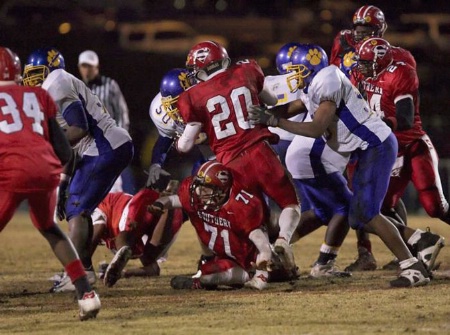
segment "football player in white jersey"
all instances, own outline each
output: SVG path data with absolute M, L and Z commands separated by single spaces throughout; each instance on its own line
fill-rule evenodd
M 351 276 L 349 272 L 339 271 L 334 265 L 337 254 L 349 230 L 348 219 L 349 202 L 351 195 L 345 179 L 342 175 L 348 160 L 348 156 L 342 155 L 330 149 L 322 138 L 316 139 L 293 134 L 282 129 L 270 127 L 270 131 L 278 134 L 281 138 L 280 142 L 287 142 L 285 146 L 274 147 L 280 157 L 286 157 L 285 162 L 288 170 L 291 174 L 301 201 L 301 220 L 291 241 L 293 243 L 323 225 L 328 225 L 324 241 L 320 249 L 320 254 L 310 273 L 312 277 L 324 277 L 335 276 L 346 277 Z M 301 90 L 296 87 L 291 89 L 288 84 L 289 79 L 293 74 L 288 72 L 292 64 L 291 59 L 292 53 L 301 44 L 295 43 L 288 43 L 279 50 L 276 59 L 277 70 L 281 75 L 265 77 L 264 85 L 278 97 L 278 102 L 274 110 L 280 110 L 279 105 L 288 113 L 294 109 L 294 116 L 288 119 L 294 122 L 310 122 L 311 118 L 306 111 L 295 115 L 295 101 L 299 99 L 306 101 L 307 95 Z M 287 153 L 282 149 L 287 146 Z
M 158 138 L 153 148 L 152 153 L 151 164 L 148 173 L 147 187 L 152 186 L 159 189 L 164 189 L 164 185 L 169 179 L 171 175 L 169 172 L 163 169 L 168 153 L 176 139 L 183 133 L 185 126 L 179 116 L 176 109 L 176 105 L 179 95 L 185 90 L 192 86 L 193 82 L 189 76 L 189 72 L 185 69 L 179 68 L 175 68 L 168 71 L 163 77 L 160 84 L 160 92 L 155 96 L 150 105 L 149 114 L 151 119 L 158 131 Z M 203 145 L 201 149 L 188 154 L 188 157 L 184 157 L 183 162 L 189 161 L 193 163 L 195 170 L 208 159 L 212 158 L 213 154 L 207 146 Z M 204 133 L 200 133 L 197 144 L 203 143 L 206 139 Z
M 72 164 L 73 168 L 66 166 L 60 182 L 57 213 L 60 220 L 66 219 L 69 223 L 70 237 L 79 255 L 91 282 L 95 282 L 95 276 L 89 251 L 92 232 L 92 224 L 90 217 L 93 211 L 108 193 L 117 178 L 125 167 L 130 163 L 133 156 L 133 145 L 130 136 L 126 130 L 117 126 L 96 95 L 92 93 L 82 81 L 65 71 L 65 64 L 64 59 L 60 52 L 54 48 L 43 48 L 35 51 L 30 55 L 24 69 L 23 83 L 27 86 L 41 86 L 49 92 L 59 109 L 57 118 L 75 152 L 79 159 Z M 53 291 L 58 292 L 75 290 L 68 276 L 63 276 L 62 280 L 55 284 Z
M 296 134 L 315 138 L 324 137 L 331 148 L 339 153 L 350 154 L 358 161 L 353 179 L 353 195 L 350 200 L 349 221 L 351 227 L 355 229 L 363 229 L 367 232 L 377 234 L 399 260 L 401 271 L 397 279 L 390 281 L 392 287 L 411 287 L 429 284 L 430 277 L 422 262 L 412 255 L 395 226 L 380 213 L 382 202 L 387 190 L 391 170 L 396 158 L 398 147 L 390 128 L 377 116 L 370 112 L 370 108 L 359 92 L 340 69 L 333 65 L 329 66 L 321 47 L 305 44 L 295 50 L 292 55 L 292 66 L 290 71 L 293 75 L 288 84 L 302 90 L 309 95 L 305 106 L 312 118 L 311 122 L 293 122 L 276 116 L 258 105 L 248 112 L 252 123 L 279 127 Z

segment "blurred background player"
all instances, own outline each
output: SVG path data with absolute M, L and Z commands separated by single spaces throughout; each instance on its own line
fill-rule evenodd
M 264 231 L 264 215 L 263 204 L 259 198 L 246 191 L 233 177 L 230 169 L 216 161 L 209 161 L 202 165 L 195 176 L 189 177 L 182 181 L 177 195 L 159 198 L 152 206 L 153 211 L 157 212 L 166 209 L 181 208 L 187 213 L 200 241 L 204 256 L 214 256 L 200 266 L 200 275 L 195 277 L 177 276 L 171 279 L 171 286 L 176 289 L 198 289 L 225 285 L 229 286 L 242 285 L 261 290 L 267 287 L 269 276 L 268 270 L 272 262 L 272 252 L 268 238 Z M 249 273 L 256 266 L 257 269 L 252 279 Z
M 118 127 L 98 98 L 86 86 L 83 82 L 64 70 L 65 66 L 64 59 L 60 52 L 53 48 L 43 48 L 35 51 L 30 55 L 25 66 L 23 82 L 27 86 L 40 86 L 49 92 L 59 109 L 58 121 L 65 131 L 65 135 L 76 153 L 71 162 L 67 164 L 59 185 L 58 214 L 60 220 L 66 218 L 69 223 L 70 237 L 87 272 L 90 281 L 94 283 L 96 279 L 89 251 L 93 228 L 90 216 L 96 207 L 109 191 L 117 178 L 123 170 L 131 161 L 133 154 L 133 146 L 131 138 L 125 129 Z M 61 290 L 75 289 L 66 275 L 54 288 L 55 293 Z
M 253 123 L 280 127 L 296 134 L 316 138 L 325 136 L 330 147 L 341 153 L 350 153 L 358 159 L 353 178 L 353 195 L 350 200 L 349 221 L 352 228 L 361 230 L 378 235 L 381 239 L 400 261 L 401 271 L 397 279 L 390 281 L 391 287 L 409 287 L 425 285 L 430 281 L 429 275 L 422 262 L 411 254 L 395 226 L 381 214 L 381 206 L 388 187 L 390 173 L 397 154 L 397 142 L 390 128 L 378 117 L 371 113 L 367 103 L 345 75 L 334 65 L 326 66 L 321 48 L 314 45 L 307 45 L 294 51 L 299 53 L 297 62 L 296 75 L 291 82 L 300 89 L 304 89 L 308 96 L 306 107 L 312 118 L 311 122 L 292 122 L 284 118 L 279 118 L 258 105 L 249 110 L 249 116 Z
M 286 268 L 296 273 L 295 259 L 289 242 L 300 220 L 300 210 L 296 192 L 291 180 L 269 143 L 278 141 L 278 136 L 274 135 L 264 126 L 252 126 L 247 119 L 248 109 L 255 104 L 266 103 L 273 106 L 278 101 L 273 93 L 264 89 L 264 75 L 258 64 L 253 60 L 243 60 L 231 66 L 231 61 L 225 48 L 214 41 L 206 41 L 197 44 L 190 50 L 186 64 L 199 82 L 194 86 L 180 95 L 178 102 L 178 108 L 182 119 L 186 124 L 185 130 L 177 142 L 177 149 L 182 152 L 190 151 L 202 129 L 207 135 L 210 147 L 216 155 L 216 159 L 232 171 L 235 178 L 248 185 L 249 190 L 262 198 L 263 193 L 273 199 L 281 209 L 279 220 L 279 235 L 274 244 L 277 252 Z
M 370 5 L 365 5 L 356 10 L 352 18 L 352 29 L 343 30 L 338 33 L 334 40 L 331 53 L 330 62 L 343 70 L 353 83 L 363 94 L 365 90 L 361 87 L 363 78 L 356 68 L 354 59 L 356 44 L 368 37 L 383 37 L 387 27 L 384 13 L 377 7 Z M 358 241 L 357 244 L 358 256 L 355 262 L 349 265 L 346 269 L 350 271 L 360 271 L 375 270 L 377 266 L 376 261 L 372 253 L 372 246 L 368 234 L 362 231 L 356 231 Z M 399 200 L 395 208 L 390 209 L 382 208 L 382 213 L 396 221 L 407 225 L 406 210 L 403 201 Z M 416 68 L 416 61 L 410 52 L 400 47 L 392 47 L 393 58 L 397 61 L 402 61 Z M 352 162 L 348 165 L 347 172 L 350 186 L 354 167 Z M 397 268 L 397 262 L 391 262 L 382 267 L 387 269 L 392 268 L 392 263 Z
M 397 139 L 399 148 L 396 161 L 392 171 L 388 190 L 383 203 L 384 211 L 395 208 L 407 185 L 411 181 L 417 190 L 419 199 L 427 214 L 431 217 L 440 219 L 450 225 L 450 214 L 449 205 L 443 193 L 440 177 L 438 171 L 438 157 L 435 149 L 430 139 L 422 127 L 419 109 L 419 81 L 415 68 L 406 63 L 394 60 L 391 46 L 387 41 L 381 38 L 370 38 L 358 43 L 356 56 L 358 67 L 358 71 L 364 78 L 363 85 L 371 111 L 380 116 L 392 129 Z M 413 250 L 419 249 L 417 257 L 423 261 L 431 272 L 438 253 L 444 242 L 444 238 L 430 232 L 415 230 L 400 224 L 398 229 Z
M 97 246 L 102 242 L 116 255 L 106 268 L 102 277 L 106 286 L 111 287 L 122 277 L 141 276 L 158 276 L 160 272 L 157 260 L 167 252 L 183 223 L 183 216 L 180 209 L 167 211 L 161 215 L 155 215 L 147 211 L 147 207 L 151 205 L 161 196 L 176 193 L 178 186 L 178 181 L 171 181 L 163 193 L 145 187 L 133 196 L 122 192 L 109 193 L 94 211 L 92 215 L 94 230 L 91 252 L 92 256 Z M 142 264 L 142 268 L 134 268 L 123 271 L 130 258 L 139 258 Z
M 111 78 L 100 74 L 99 67 L 99 58 L 96 52 L 89 50 L 85 50 L 78 56 L 78 68 L 82 80 L 94 94 L 96 94 L 118 126 L 123 128 L 129 131 L 130 124 L 128 107 L 125 99 L 117 82 Z M 128 167 L 115 182 L 110 192 L 119 192 L 123 190 L 129 193 L 135 193 L 133 178 L 131 170 Z
M 342 155 L 331 149 L 322 138 L 315 139 L 293 134 L 279 128 L 268 127 L 270 130 L 275 129 L 278 135 L 285 138 L 286 145 L 279 148 L 274 146 L 276 151 L 286 157 L 286 165 L 293 178 L 294 183 L 301 200 L 301 219 L 291 242 L 292 244 L 321 226 L 328 225 L 324 241 L 320 249 L 320 254 L 310 273 L 311 277 L 350 276 L 349 272 L 339 271 L 335 265 L 335 259 L 349 229 L 348 220 L 348 211 L 351 194 L 347 186 L 347 182 L 342 174 L 348 161 L 348 156 Z M 306 100 L 307 96 L 300 88 L 291 86 L 290 79 L 298 66 L 296 58 L 292 59 L 295 49 L 305 47 L 297 43 L 289 43 L 281 47 L 276 57 L 277 68 L 280 75 L 266 77 L 264 85 L 278 96 L 277 106 L 270 110 L 276 113 L 285 112 L 291 122 L 310 122 L 311 118 L 306 110 L 297 108 L 297 100 Z M 322 61 L 327 62 L 326 55 Z
M 47 240 L 56 256 L 63 265 L 69 279 L 74 285 L 80 309 L 79 316 L 82 321 L 96 316 L 100 309 L 101 305 L 98 295 L 92 289 L 89 283 L 83 266 L 75 250 L 67 237 L 55 223 L 54 216 L 56 205 L 56 189 L 59 182 L 62 165 L 68 162 L 71 156 L 71 148 L 56 120 L 56 107 L 53 101 L 46 91 L 40 88 L 27 87 L 19 86 L 21 75 L 21 68 L 19 58 L 7 48 L 0 47 L 0 100 L 2 119 L 0 123 L 0 232 L 13 217 L 15 211 L 24 200 L 28 201 L 31 220 L 34 225 Z

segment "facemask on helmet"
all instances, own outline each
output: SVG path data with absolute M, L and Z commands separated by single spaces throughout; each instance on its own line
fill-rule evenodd
M 24 69 L 23 80 L 23 84 L 26 86 L 41 86 L 49 74 L 53 71 L 57 69 L 65 69 L 65 63 L 64 59 L 62 55 L 57 49 L 53 48 L 44 48 L 36 50 L 29 56 Z
M 287 77 L 287 83 L 291 92 L 295 92 L 299 89 L 303 89 L 309 85 L 316 74 L 322 69 L 328 65 L 328 58 L 324 50 L 320 46 L 312 44 L 302 44 L 294 50 L 291 57 L 291 65 L 287 65 L 287 72 L 291 74 L 291 75 Z

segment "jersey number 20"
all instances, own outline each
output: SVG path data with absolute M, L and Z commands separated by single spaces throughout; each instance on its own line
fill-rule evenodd
M 4 120 L 0 121 L 0 131 L 4 133 L 8 134 L 20 131 L 23 129 L 23 123 L 17 105 L 12 96 L 4 92 L 0 92 L 0 109 L 3 116 L 11 115 L 11 122 Z M 39 103 L 34 92 L 25 92 L 23 98 L 23 104 L 22 109 L 26 116 L 34 120 L 32 124 L 33 131 L 41 135 L 45 134 L 41 123 L 44 119 L 44 113 L 41 111 Z
M 224 127 L 222 127 L 220 122 L 228 120 L 231 113 L 229 102 L 223 95 L 218 95 L 209 99 L 206 106 L 209 112 L 212 113 L 216 111 L 216 105 L 220 105 L 221 112 L 212 117 L 212 122 L 217 139 L 219 140 L 236 134 L 236 126 L 232 121 L 225 123 Z M 249 123 L 245 118 L 244 113 L 244 107 L 246 111 L 253 104 L 250 89 L 242 85 L 242 87 L 236 88 L 232 90 L 230 95 L 232 106 L 235 112 L 238 125 L 241 129 L 246 130 L 255 127 Z M 241 101 L 242 96 L 246 106 L 242 106 Z

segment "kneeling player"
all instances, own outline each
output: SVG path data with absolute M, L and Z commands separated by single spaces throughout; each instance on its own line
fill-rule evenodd
M 272 263 L 272 250 L 267 236 L 263 231 L 264 213 L 263 204 L 259 198 L 245 191 L 236 180 L 233 180 L 230 170 L 221 163 L 214 161 L 210 161 L 202 165 L 195 176 L 186 178 L 181 184 L 178 194 L 158 199 L 151 207 L 154 212 L 172 208 L 182 208 L 188 215 L 202 245 L 204 253 L 212 257 L 200 266 L 201 275 L 196 278 L 177 276 L 171 280 L 171 286 L 176 289 L 204 288 L 219 285 L 243 285 L 261 290 L 267 286 L 268 272 Z M 256 267 L 256 272 L 251 279 L 250 271 Z
M 156 260 L 164 255 L 173 242 L 183 222 L 181 210 L 168 211 L 160 216 L 148 212 L 146 208 L 161 196 L 157 191 L 145 188 L 133 196 L 122 192 L 108 194 L 95 210 L 92 216 L 94 231 L 91 247 L 92 256 L 98 244 L 103 242 L 115 255 L 104 274 L 104 284 L 110 288 L 122 277 L 139 276 L 159 276 L 159 266 Z M 130 269 L 123 271 L 130 258 L 139 258 L 143 267 Z M 176 183 L 170 183 L 164 194 L 173 194 L 176 190 Z

